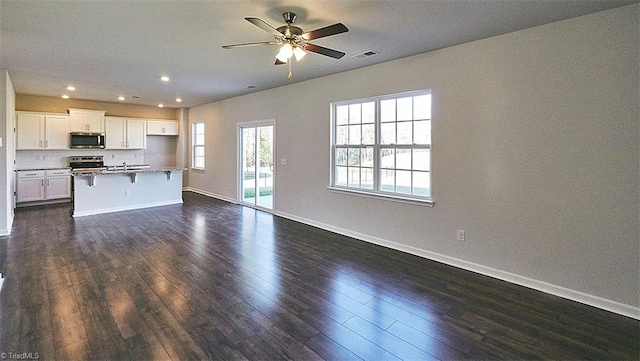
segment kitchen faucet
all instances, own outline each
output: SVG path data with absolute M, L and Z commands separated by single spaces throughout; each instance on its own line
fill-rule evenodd
M 125 171 L 127 171 L 127 166 L 126 162 L 127 161 L 123 162 L 124 170 Z

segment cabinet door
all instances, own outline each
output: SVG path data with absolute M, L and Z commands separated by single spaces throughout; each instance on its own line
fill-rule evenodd
M 17 183 L 17 203 L 23 202 L 40 201 L 45 199 L 45 194 L 44 177 L 22 178 L 19 177 Z
M 163 121 L 151 120 L 147 122 L 147 135 L 178 135 L 178 122 L 172 121 Z
M 106 149 L 126 149 L 126 118 L 109 117 L 105 117 L 105 145 Z
M 146 148 L 146 121 L 137 119 L 127 119 L 127 148 L 132 149 L 142 149 Z
M 82 110 L 69 110 L 69 132 L 89 132 L 88 111 Z
M 43 135 L 44 133 L 44 115 L 38 114 L 17 114 L 16 126 L 17 140 L 16 149 L 42 149 L 44 145 Z
M 59 176 L 47 177 L 46 199 L 52 199 L 71 198 L 71 176 L 67 175 L 68 176 Z
M 69 149 L 69 141 L 68 120 L 68 116 L 51 116 L 47 115 L 45 118 L 45 128 L 46 132 L 45 137 L 45 147 L 48 149 Z
M 87 121 L 89 125 L 89 130 L 92 132 L 99 132 L 101 133 L 105 131 L 103 126 L 105 117 L 104 115 L 105 113 L 101 111 L 91 111 L 89 112 L 88 113 L 88 119 Z

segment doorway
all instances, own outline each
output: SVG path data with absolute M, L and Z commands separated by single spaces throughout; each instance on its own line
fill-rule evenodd
M 238 179 L 239 199 L 239 203 L 268 210 L 273 210 L 274 206 L 275 187 L 274 178 L 274 145 L 275 121 L 264 121 L 266 122 L 247 123 L 239 125 L 239 175 Z

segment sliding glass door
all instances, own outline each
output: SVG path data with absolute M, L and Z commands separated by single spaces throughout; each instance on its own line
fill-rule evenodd
M 274 189 L 274 123 L 272 121 L 258 123 L 242 124 L 239 127 L 239 152 L 240 156 L 239 183 L 238 187 L 239 191 L 239 201 L 244 204 L 259 208 L 273 209 Z

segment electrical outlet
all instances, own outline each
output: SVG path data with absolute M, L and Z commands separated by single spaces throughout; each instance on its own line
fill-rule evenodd
M 462 230 L 457 230 L 457 241 L 465 242 L 465 232 Z

